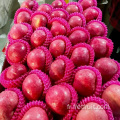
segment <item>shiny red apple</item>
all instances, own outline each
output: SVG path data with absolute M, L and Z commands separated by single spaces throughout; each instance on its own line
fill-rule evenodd
M 51 29 L 51 34 L 52 32 L 53 36 L 62 35 L 66 35 L 67 33 L 66 27 L 62 24 L 56 21 L 55 20 L 52 24 Z M 58 28 L 59 28 L 59 29 L 58 30 Z
M 49 14 L 51 13 L 52 8 L 50 6 L 46 4 L 43 4 L 39 6 L 37 10 L 38 11 L 43 11 Z
M 31 74 L 27 76 L 24 80 L 22 85 L 22 89 L 23 93 L 28 100 L 36 100 L 40 99 L 41 96 L 43 92 L 44 86 L 43 88 L 43 84 L 41 80 L 37 75 L 38 74 Z
M 114 115 L 116 116 L 120 116 L 120 106 L 119 102 L 120 96 L 120 86 L 116 84 L 113 84 L 109 86 L 103 91 L 102 98 L 103 99 L 110 105 L 110 106 Z
M 83 9 L 84 10 L 92 6 L 94 6 L 94 0 L 81 0 L 83 1 L 79 3 L 82 5 Z
M 31 36 L 31 40 L 30 41 L 33 47 L 35 47 L 42 46 L 46 39 L 46 33 L 42 30 L 38 30 L 34 31 L 34 32 Z
M 34 29 L 38 28 L 39 27 L 46 27 L 48 21 L 47 18 L 43 15 L 39 15 L 41 14 L 37 15 L 33 16 L 33 17 L 31 21 L 31 25 L 33 28 Z
M 62 8 L 63 7 L 63 3 L 59 0 L 56 0 L 52 2 L 52 6 L 55 8 Z
M 64 77 L 65 69 L 65 63 L 62 59 L 58 59 L 56 60 L 51 64 L 49 72 L 49 75 L 52 80 L 55 81 L 62 79 Z
M 90 55 L 89 50 L 85 47 L 78 47 L 73 50 L 70 60 L 71 59 L 76 67 L 84 65 L 88 65 L 90 60 Z
M 56 86 L 52 86 L 48 91 L 46 95 L 46 101 L 47 105 L 51 108 L 52 111 L 60 115 L 66 115 L 67 111 L 68 113 L 67 105 L 70 104 L 71 100 L 71 95 L 70 91 L 66 86 L 62 85 L 54 85 Z
M 33 50 L 28 54 L 27 59 L 27 65 L 28 65 L 30 69 L 37 69 L 44 70 L 46 57 L 45 52 L 41 49 L 35 49 Z
M 19 78 L 21 76 L 27 72 L 27 71 L 26 67 L 22 64 L 13 64 L 15 65 L 11 65 L 10 68 L 9 66 L 6 72 L 6 79 L 11 80 Z
M 14 112 L 17 107 L 19 100 L 19 99 L 16 93 L 12 91 L 4 91 L 0 93 L 0 114 L 1 112 L 0 116 L 0 120 L 11 120 L 12 116 L 13 116 Z
M 63 11 L 57 10 L 53 11 L 51 14 L 51 18 L 58 17 L 66 19 L 68 17 L 66 15 Z
M 81 70 L 80 70 L 76 72 L 73 84 L 73 86 L 78 93 L 83 96 L 90 96 L 94 94 L 96 87 L 96 74 L 91 70 L 87 69 L 83 69 Z
M 32 9 L 35 4 L 33 0 L 26 0 L 21 4 L 21 8 L 27 8 Z
M 112 77 L 117 73 L 118 69 L 118 67 L 114 60 L 109 58 L 103 58 L 99 59 L 95 62 L 94 67 L 98 69 L 102 76 L 103 83 L 107 82 L 107 81 L 111 80 Z
M 91 36 L 91 38 L 97 36 L 104 36 L 105 32 L 105 28 L 103 26 L 100 22 L 94 21 L 95 22 L 91 22 L 90 25 L 88 22 L 88 25 L 86 27 L 89 32 Z
M 103 107 L 98 104 L 94 102 L 90 102 L 85 105 L 84 106 L 78 113 L 76 117 L 76 120 L 109 120 L 108 115 L 104 109 L 102 108 Z M 101 109 L 98 109 L 99 108 Z
M 96 9 L 92 8 L 87 8 L 87 9 L 83 11 L 83 15 L 85 16 L 86 20 L 86 22 L 88 22 L 92 20 L 96 20 L 99 14 L 99 13 Z
M 21 42 L 17 42 L 15 43 L 14 43 L 8 47 L 8 50 L 6 54 L 7 54 L 9 60 L 13 63 L 17 63 L 22 61 L 25 57 L 27 53 L 27 48 L 25 44 Z
M 105 38 L 96 37 L 94 38 L 93 38 L 90 44 L 93 49 L 94 49 L 95 55 L 96 58 L 100 58 L 105 57 L 108 52 L 109 48 L 108 49 L 107 42 L 108 44 L 107 40 L 103 39 Z
M 36 106 L 37 107 L 32 107 L 26 112 L 22 118 L 22 120 L 49 120 L 49 118 L 45 110 L 41 108 Z
M 77 6 L 73 4 L 74 5 L 69 5 L 66 7 L 66 11 L 70 14 L 76 12 L 80 12 L 78 6 Z
M 11 38 L 16 40 L 17 39 L 21 39 L 22 38 L 27 34 L 28 30 L 28 29 L 25 25 L 21 24 L 14 24 L 10 31 L 10 33 L 9 33 Z
M 73 28 L 79 26 L 83 26 L 83 20 L 78 16 L 72 16 L 69 20 L 68 22 L 71 28 Z
M 31 16 L 28 12 L 24 11 L 20 12 L 17 16 L 17 23 L 21 23 L 24 22 L 29 23 L 30 21 Z
M 89 38 L 88 37 L 87 33 L 85 31 L 81 30 L 76 30 L 72 32 L 69 36 L 70 37 L 68 37 L 72 44 L 73 45 L 77 45 L 75 44 L 87 42 Z
M 64 41 L 60 39 L 57 39 L 52 42 L 51 43 L 49 47 L 49 50 L 53 57 L 56 57 L 64 54 L 66 46 Z

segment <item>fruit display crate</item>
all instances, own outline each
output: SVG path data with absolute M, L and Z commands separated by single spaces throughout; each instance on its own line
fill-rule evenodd
M 108 29 L 104 22 L 102 22 L 102 11 L 97 6 L 97 0 L 80 0 L 77 2 L 71 2 L 67 3 L 63 0 L 56 0 L 49 4 L 38 4 L 37 0 L 26 0 L 21 3 L 20 8 L 16 11 L 13 22 L 14 22 L 7 36 L 9 42 L 3 50 L 6 56 L 2 58 L 3 63 L 2 70 L 0 77 L 0 88 L 5 87 L 1 90 L 0 97 L 0 109 L 3 114 L 0 114 L 0 119 L 19 120 L 82 120 L 80 119 L 89 120 L 120 120 L 120 107 L 119 103 L 120 95 L 120 83 L 118 79 L 120 75 L 120 64 L 115 60 L 110 58 L 114 47 L 112 40 L 107 37 Z

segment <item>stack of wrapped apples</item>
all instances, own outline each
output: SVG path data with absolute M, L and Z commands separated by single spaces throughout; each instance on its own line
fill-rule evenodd
M 1 87 L 2 85 L 5 89 L 0 92 L 0 112 L 1 110 L 0 119 L 3 120 L 120 120 L 120 83 L 118 80 L 120 73 L 120 66 L 118 62 L 110 58 L 110 56 L 113 50 L 113 42 L 107 37 L 107 26 L 102 22 L 102 12 L 97 6 L 97 0 L 80 0 L 77 2 L 71 2 L 66 4 L 64 0 L 55 0 L 51 5 L 47 4 L 38 5 L 37 0 L 25 0 L 15 14 L 14 20 L 14 24 L 8 35 L 9 44 L 6 50 L 6 59 L 10 65 L 1 73 L 0 79 Z

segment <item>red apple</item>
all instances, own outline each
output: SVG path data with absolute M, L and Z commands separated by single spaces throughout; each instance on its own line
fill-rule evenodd
M 80 4 L 82 5 L 83 9 L 84 10 L 92 6 L 94 6 L 94 0 L 82 0 L 82 2 Z
M 69 5 L 66 7 L 66 11 L 70 14 L 76 12 L 80 12 L 78 6 L 74 5 Z
M 100 36 L 104 36 L 105 31 L 105 27 L 104 29 L 103 25 L 96 21 L 95 21 L 93 22 L 92 22 L 86 26 L 87 29 L 90 33 L 91 37 Z
M 39 107 L 33 107 L 29 109 L 24 115 L 22 119 L 23 120 L 49 120 L 48 116 L 45 110 Z
M 66 35 L 67 33 L 67 31 L 64 25 L 56 21 L 55 21 L 52 23 L 51 32 L 53 35 L 53 36 L 62 35 Z M 59 29 L 58 30 L 58 28 L 59 28 Z
M 58 10 L 54 11 L 51 13 L 51 18 L 58 17 L 66 19 L 67 18 L 66 14 L 62 11 Z
M 104 90 L 102 95 L 102 99 L 104 99 L 110 106 L 112 110 L 114 115 L 116 116 L 120 116 L 120 102 L 119 104 L 120 96 L 120 86 L 116 84 L 113 84 L 111 85 Z
M 15 92 L 11 91 L 4 91 L 0 93 L 0 119 L 3 120 L 11 120 L 11 119 L 18 104 L 19 99 L 18 98 L 17 94 Z
M 96 37 L 94 38 L 93 38 L 90 44 L 92 48 L 93 48 L 95 53 L 95 57 L 98 58 L 105 57 L 107 53 L 109 48 L 108 49 L 107 44 L 108 42 L 103 38 Z
M 43 70 L 45 66 L 46 55 L 45 54 L 43 50 L 41 49 L 35 49 L 33 50 L 28 54 L 27 59 L 27 65 L 28 65 L 30 69 L 38 69 Z
M 21 8 L 27 8 L 32 9 L 35 4 L 33 0 L 28 0 L 24 1 L 21 5 Z
M 64 77 L 65 69 L 65 63 L 62 59 L 58 59 L 56 60 L 51 64 L 49 72 L 49 75 L 52 80 L 55 81 L 62 79 Z
M 22 38 L 27 34 L 28 30 L 28 29 L 25 25 L 21 24 L 14 24 L 10 31 L 10 36 L 11 38 L 16 40 L 17 39 L 21 39 Z
M 43 11 L 49 14 L 50 14 L 52 9 L 51 8 L 49 5 L 43 4 L 39 6 L 37 10 L 38 11 Z
M 82 43 L 87 42 L 89 38 L 88 37 L 87 33 L 85 31 L 81 30 L 76 30 L 74 31 L 70 34 L 68 38 L 69 38 L 72 44 L 72 45 L 76 45 L 78 43 Z
M 6 74 L 6 79 L 12 80 L 15 79 L 19 78 L 19 77 L 27 72 L 27 71 L 26 67 L 22 64 L 15 64 L 13 65 L 12 65 L 7 69 Z
M 93 102 L 90 102 L 86 104 L 78 113 L 76 117 L 76 120 L 109 120 L 108 116 L 106 112 L 103 108 L 101 108 L 103 107 L 98 104 Z M 98 109 L 99 108 L 101 109 Z
M 100 59 L 99 59 L 95 62 L 94 67 L 98 69 L 102 76 L 103 83 L 107 82 L 108 81 L 117 73 L 118 69 L 118 67 L 114 60 L 113 60 L 109 58 L 102 58 Z
M 28 12 L 24 11 L 20 12 L 17 16 L 17 23 L 21 23 L 24 22 L 29 23 L 30 22 L 30 18 L 31 16 Z
M 38 28 L 39 27 L 46 27 L 48 21 L 46 17 L 43 15 L 37 15 L 33 16 L 33 17 L 31 21 L 31 25 L 33 28 L 34 29 Z
M 96 20 L 99 14 L 99 13 L 96 9 L 92 8 L 87 8 L 87 9 L 83 11 L 83 15 L 85 16 L 86 20 L 86 22 L 88 22 L 92 20 Z
M 59 0 L 56 0 L 52 2 L 52 6 L 55 8 L 62 8 L 63 7 L 63 3 Z
M 41 96 L 43 92 L 44 88 L 43 89 L 43 84 L 40 78 L 35 74 L 31 74 L 27 76 L 24 80 L 22 85 L 22 89 L 23 93 L 28 100 L 36 100 L 40 99 Z
M 66 86 L 60 85 L 56 85 L 52 87 L 51 87 L 48 91 L 46 95 L 46 101 L 47 105 L 51 108 L 51 110 L 60 115 L 66 115 L 67 111 L 68 113 L 67 105 L 70 104 L 71 100 L 71 95 L 70 91 Z
M 22 61 L 25 57 L 27 53 L 27 48 L 25 44 L 20 42 L 15 42 L 17 43 L 13 43 L 11 46 L 10 45 L 6 54 L 8 55 L 9 60 L 13 63 L 17 63 Z
M 85 47 L 77 47 L 79 48 L 75 48 L 73 51 L 70 59 L 71 59 L 76 67 L 84 65 L 88 65 L 90 60 L 90 55 L 89 50 Z
M 90 96 L 94 94 L 96 87 L 96 74 L 91 70 L 87 69 L 84 69 L 77 71 L 75 75 L 73 86 L 80 95 L 85 96 Z
M 51 43 L 49 49 L 49 50 L 53 57 L 56 57 L 64 54 L 66 46 L 64 41 L 60 39 L 57 39 L 52 42 Z
M 78 16 L 72 16 L 69 20 L 68 22 L 71 28 L 73 28 L 77 26 L 83 26 L 83 20 Z
M 34 31 L 34 32 L 31 37 L 31 43 L 33 47 L 35 47 L 42 46 L 46 39 L 46 33 L 42 30 L 38 30 Z

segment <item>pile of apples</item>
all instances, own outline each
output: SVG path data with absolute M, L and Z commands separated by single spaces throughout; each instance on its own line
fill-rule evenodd
M 6 53 L 6 60 L 10 63 L 8 67 L 4 69 L 0 76 L 0 84 L 5 88 L 1 90 L 0 97 L 0 120 L 115 120 L 120 120 L 120 83 L 118 80 L 120 73 L 120 66 L 118 62 L 110 58 L 110 56 L 113 50 L 113 42 L 107 37 L 107 26 L 102 22 L 102 11 L 97 6 L 97 0 L 80 0 L 77 2 L 71 2 L 67 4 L 64 0 L 54 0 L 51 5 L 47 4 L 38 5 L 37 0 L 25 0 L 15 14 L 13 26 L 8 34 L 9 45 L 7 46 Z

